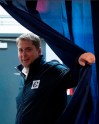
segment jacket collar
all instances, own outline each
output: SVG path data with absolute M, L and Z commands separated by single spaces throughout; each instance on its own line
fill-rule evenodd
M 32 63 L 31 62 L 30 68 L 29 66 L 30 71 L 34 71 L 32 70 L 37 71 L 43 63 L 45 63 L 44 57 L 45 56 L 41 55 Z M 22 73 L 23 68 L 24 68 L 22 64 L 19 65 L 15 68 L 20 72 Z

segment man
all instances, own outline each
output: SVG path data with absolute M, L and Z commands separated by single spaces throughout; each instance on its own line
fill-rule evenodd
M 43 57 L 40 43 L 40 39 L 38 36 L 31 33 L 26 33 L 28 34 L 23 34 L 19 37 L 16 39 L 18 50 L 18 56 L 21 63 L 17 68 L 24 80 L 24 85 L 17 98 L 17 107 L 16 124 L 41 124 L 39 123 L 46 124 L 55 124 L 56 121 L 60 116 L 64 109 L 66 105 L 66 88 L 68 88 L 73 87 L 77 85 L 77 80 L 73 81 L 73 77 L 71 74 L 71 70 L 67 67 L 57 62 L 53 61 L 49 62 L 45 62 L 44 58 Z M 85 66 L 86 62 L 91 65 L 94 61 L 95 63 L 95 58 L 93 54 L 91 53 L 84 53 L 80 57 L 79 56 L 77 70 L 78 68 L 77 74 L 79 71 L 79 64 L 83 66 Z

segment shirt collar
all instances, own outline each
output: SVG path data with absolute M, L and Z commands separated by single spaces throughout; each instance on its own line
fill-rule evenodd
M 27 77 L 29 72 L 29 68 L 25 68 L 25 66 L 22 70 L 22 73 Z

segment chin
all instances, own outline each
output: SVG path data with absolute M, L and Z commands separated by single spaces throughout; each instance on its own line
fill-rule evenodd
M 30 66 L 27 64 L 21 64 L 26 68 Z

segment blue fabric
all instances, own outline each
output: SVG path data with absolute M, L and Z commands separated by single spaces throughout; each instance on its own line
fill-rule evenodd
M 79 46 L 87 51 L 91 52 L 95 54 L 94 51 L 94 41 L 93 36 L 92 21 L 91 8 L 91 4 L 90 0 L 83 0 L 79 2 L 76 0 L 72 2 L 72 17 L 73 21 L 72 22 L 73 28 L 73 32 L 74 40 L 75 44 L 78 44 Z M 94 106 L 93 105 L 94 109 L 92 110 L 94 110 L 92 114 L 90 119 L 90 123 L 94 122 L 95 118 L 96 108 L 98 93 L 98 86 L 97 77 L 96 70 L 96 66 L 97 65 L 93 64 L 92 69 L 91 85 L 92 86 L 91 89 L 91 93 L 93 94 L 91 94 L 93 98 Z M 77 13 L 74 12 L 76 11 Z
M 65 0 L 59 0 L 57 4 L 57 0 L 44 0 L 32 1 L 30 5 L 28 0 L 20 1 L 16 0 L 8 1 L 4 0 L 0 0 L 0 3 L 5 10 L 21 24 L 31 31 L 39 35 L 45 39 L 48 44 L 52 49 L 64 63 L 72 69 L 75 65 L 74 64 L 79 55 L 83 53 L 87 50 L 93 52 L 94 52 L 92 32 L 92 22 L 90 21 L 86 21 L 86 16 L 89 16 L 91 20 L 90 0 L 86 1 L 89 3 L 85 4 L 85 0 L 84 3 L 78 2 L 72 3 L 72 17 L 71 15 L 72 23 L 72 29 L 74 44 L 69 40 L 71 36 L 70 37 L 71 33 L 69 31 L 70 26 L 67 23 L 68 15 L 65 10 Z M 92 67 L 93 71 L 92 72 L 91 83 L 90 85 L 88 81 L 90 78 L 90 69 L 85 70 L 86 74 L 88 78 L 84 75 L 86 78 L 83 77 L 82 80 L 76 91 L 75 94 L 72 99 L 62 116 L 61 124 L 66 122 L 65 116 L 68 119 L 67 117 L 74 115 L 73 120 L 69 118 L 71 121 L 75 120 L 75 123 L 78 123 L 81 118 L 82 120 L 82 124 L 85 124 L 85 122 L 90 124 L 95 124 L 95 122 L 99 123 L 98 119 L 99 111 L 98 102 L 99 104 L 98 97 L 98 90 L 95 63 Z M 92 104 L 92 105 L 88 111 L 90 116 L 86 116 L 88 115 L 84 113 L 84 107 L 87 113 L 87 105 L 91 103 L 87 103 L 87 97 Z M 81 91 L 84 96 L 80 97 L 82 102 L 82 105 L 78 100 L 80 99 L 76 96 L 79 94 L 76 94 L 77 91 Z M 41 1 L 45 5 L 46 5 L 44 9 L 44 6 L 42 11 L 39 7 L 37 8 L 38 3 L 36 3 Z M 83 90 L 81 82 L 87 82 L 85 86 L 88 86 L 88 92 Z M 72 110 L 70 109 L 73 104 L 73 102 L 76 107 L 72 108 Z M 91 41 L 89 42 L 91 43 L 88 42 L 88 46 L 86 45 L 85 47 L 86 41 Z M 55 20 L 55 16 L 60 19 L 59 20 Z M 81 34 L 85 33 L 85 28 L 87 34 L 81 35 Z M 35 7 L 34 5 L 32 9 L 31 6 L 32 4 L 33 6 L 35 1 Z M 72 20 L 77 17 L 78 20 Z M 73 12 L 77 9 L 78 9 L 75 13 Z M 57 10 L 57 13 L 55 13 L 55 10 Z M 76 104 L 80 104 L 77 107 Z M 75 101 L 74 103 L 75 99 L 77 100 L 76 103 Z M 67 112 L 71 114 L 66 114 Z M 86 119 L 87 117 L 87 122 L 86 121 L 85 117 Z M 88 13 L 85 12 L 87 11 Z M 85 15 L 88 14 L 90 15 Z M 80 116 L 75 116 L 78 115 Z
M 57 31 L 69 39 L 70 37 L 68 26 L 68 22 L 66 13 L 65 0 L 58 0 L 58 3 L 57 0 L 49 0 L 51 1 L 47 0 L 43 0 L 43 4 L 42 1 L 39 0 L 38 2 L 39 6 L 38 5 L 37 9 L 40 14 L 40 16 L 43 21 L 44 22 Z M 43 8 L 45 7 L 44 3 L 45 3 L 47 7 L 44 11 L 43 9 L 43 13 L 40 9 L 41 4 Z M 57 2 L 57 6 L 56 8 L 56 4 Z
M 79 81 L 79 83 L 75 91 L 75 92 L 66 108 L 62 114 L 62 115 L 57 122 L 57 124 L 67 124 L 65 123 L 72 124 L 88 124 L 90 114 L 92 110 L 92 106 L 93 106 L 91 94 L 90 88 L 91 84 L 90 86 L 91 76 L 92 68 L 90 67 L 86 67 L 88 68 L 83 68 L 81 73 L 82 73 L 81 77 Z

